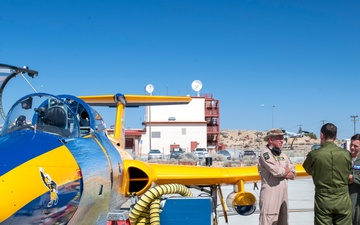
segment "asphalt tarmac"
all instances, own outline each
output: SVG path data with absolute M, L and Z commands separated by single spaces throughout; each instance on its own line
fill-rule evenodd
M 288 181 L 289 208 L 289 225 L 306 225 L 313 224 L 314 210 L 313 212 L 314 200 L 314 186 L 311 178 L 300 178 L 293 180 Z M 257 208 L 254 214 L 247 216 L 242 216 L 235 213 L 227 209 L 227 217 L 228 221 L 226 223 L 226 219 L 223 215 L 222 208 L 218 206 L 218 225 L 239 225 L 237 224 L 258 225 L 259 213 L 259 209 L 257 204 Z M 258 201 L 259 197 L 259 190 L 253 190 L 253 183 L 248 183 L 250 184 L 245 184 L 246 191 L 253 193 Z M 222 187 L 223 196 L 225 197 L 234 190 L 231 185 Z M 260 189 L 260 184 L 258 184 L 258 185 Z
M 296 178 L 298 179 L 288 181 L 289 210 L 289 225 L 305 225 L 314 224 L 313 220 L 314 214 L 313 208 L 314 204 L 314 186 L 311 178 Z M 222 202 L 218 199 L 217 209 L 218 221 L 218 225 L 237 225 L 241 224 L 252 225 L 258 225 L 259 213 L 259 208 L 257 203 L 257 208 L 255 212 L 251 215 L 247 216 L 242 216 L 234 212 L 227 208 L 226 212 L 227 216 L 224 216 L 220 202 Z M 259 194 L 259 190 L 254 189 L 254 183 L 245 183 L 245 191 L 253 193 L 256 198 L 258 204 Z M 221 186 L 222 193 L 226 202 L 226 198 L 233 190 L 233 185 L 227 186 Z M 193 196 L 199 195 L 200 191 L 195 189 L 191 189 Z M 130 202 L 129 201 L 125 205 L 129 206 Z M 260 183 L 257 183 L 258 187 L 260 188 Z

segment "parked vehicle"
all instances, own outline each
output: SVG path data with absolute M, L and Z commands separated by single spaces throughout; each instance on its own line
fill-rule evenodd
M 314 150 L 319 148 L 322 146 L 320 144 L 316 144 L 312 146 L 311 149 L 312 150 Z
M 196 148 L 194 152 L 194 155 L 197 156 L 198 159 L 203 159 L 208 156 L 208 152 L 206 148 Z
M 171 151 L 170 155 L 170 159 L 172 158 L 177 159 L 181 156 L 179 155 L 182 155 L 184 152 L 182 148 L 173 148 Z
M 241 159 L 245 157 L 252 158 L 250 159 L 255 159 L 257 157 L 256 153 L 252 150 L 245 150 L 242 154 L 242 151 L 239 155 L 239 159 Z
M 231 154 L 226 150 L 220 150 L 216 153 L 219 154 L 224 155 L 225 156 L 227 160 L 231 160 Z
M 155 159 L 163 159 L 163 155 L 160 150 L 156 149 L 152 149 L 148 154 L 148 160 Z

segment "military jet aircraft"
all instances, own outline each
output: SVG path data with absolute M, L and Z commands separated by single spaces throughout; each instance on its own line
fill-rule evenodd
M 286 142 L 286 147 L 288 146 L 288 142 L 289 138 L 293 138 L 293 139 L 290 145 L 290 148 L 292 148 L 295 140 L 298 138 L 302 138 L 304 135 L 309 134 L 311 133 L 307 131 L 303 131 L 301 127 L 300 127 L 297 133 L 288 131 L 283 129 L 282 131 L 285 133 L 284 138 Z
M 228 206 L 241 215 L 248 215 L 254 212 L 256 207 L 256 197 L 244 189 L 244 182 L 260 180 L 256 167 L 223 168 L 158 164 L 151 164 L 127 157 L 124 148 L 124 108 L 129 107 L 166 104 L 188 104 L 192 99 L 188 96 L 156 96 L 120 94 L 89 96 L 55 95 L 35 92 L 22 97 L 14 103 L 6 115 L 0 103 L 0 112 L 5 118 L 0 137 L 0 225 L 20 224 L 24 225 L 37 224 L 41 225 L 52 224 L 91 224 L 102 225 L 109 224 L 110 217 L 120 212 L 129 217 L 132 225 L 140 223 L 139 218 L 145 213 L 144 220 L 151 224 L 148 213 L 145 209 L 153 202 L 146 202 L 143 197 L 153 196 L 156 201 L 165 194 L 191 195 L 183 188 L 196 188 L 211 195 L 212 206 L 216 207 L 219 195 L 224 211 L 226 207 L 221 192 L 221 185 L 234 185 L 234 191 L 226 202 Z M 1 77 L 0 98 L 7 82 L 15 76 L 26 75 L 34 78 L 39 72 L 30 69 L 0 64 Z M 108 134 L 106 125 L 103 119 L 93 106 L 113 107 L 116 111 L 114 131 L 113 137 Z M 125 202 L 135 199 L 134 205 L 126 211 L 122 210 Z M 296 165 L 297 176 L 307 176 L 301 165 Z M 216 210 L 212 210 L 210 217 L 217 222 Z M 203 198 L 198 196 L 194 200 Z M 141 206 L 145 202 L 146 207 Z
M 311 132 L 305 131 L 303 131 L 301 127 L 300 127 L 297 133 L 286 130 L 282 130 L 285 134 L 285 136 L 283 137 L 288 138 L 295 138 L 300 137 L 300 138 L 304 136 L 305 134 L 309 134 Z

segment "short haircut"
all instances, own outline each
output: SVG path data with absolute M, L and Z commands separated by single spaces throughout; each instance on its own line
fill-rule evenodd
M 358 133 L 354 135 L 351 137 L 351 140 L 360 140 L 360 134 Z
M 337 128 L 334 124 L 330 123 L 328 123 L 324 124 L 321 128 L 321 132 L 324 136 L 325 139 L 334 139 L 335 141 L 337 134 Z

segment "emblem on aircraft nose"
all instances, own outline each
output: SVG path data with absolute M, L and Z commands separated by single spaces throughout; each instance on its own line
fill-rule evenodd
M 43 182 L 45 186 L 49 189 L 50 193 L 50 200 L 47 206 L 50 207 L 57 204 L 58 203 L 57 186 L 56 182 L 52 180 L 51 176 L 48 174 L 44 173 L 44 170 L 41 166 L 40 169 L 40 174 Z

